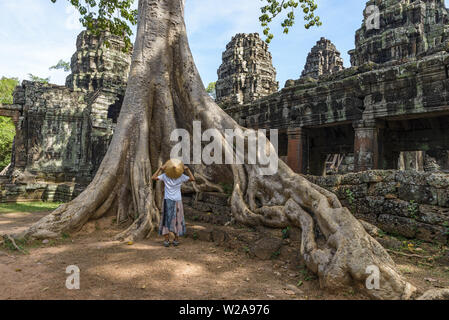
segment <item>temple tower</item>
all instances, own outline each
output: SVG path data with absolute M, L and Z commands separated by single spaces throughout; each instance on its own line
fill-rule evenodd
M 248 103 L 273 93 L 277 91 L 279 86 L 276 80 L 276 71 L 272 64 L 272 58 L 267 45 L 256 33 L 249 34 L 239 33 L 228 43 L 222 57 L 223 61 L 217 72 L 218 76 L 216 87 L 217 102 L 224 106 Z
M 306 63 L 303 71 L 300 77 L 311 77 L 317 79 L 322 75 L 331 74 L 340 71 L 344 69 L 343 65 L 343 61 L 341 57 L 340 58 L 340 53 L 332 42 L 322 37 L 311 50 L 307 57 Z
M 367 2 L 362 27 L 356 31 L 355 42 L 355 49 L 349 51 L 352 66 L 359 66 L 367 62 L 382 63 L 396 61 L 400 62 L 434 52 L 443 49 L 449 37 L 448 13 L 443 0 L 371 0 Z

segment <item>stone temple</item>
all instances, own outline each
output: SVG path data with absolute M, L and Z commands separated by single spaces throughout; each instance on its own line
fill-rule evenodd
M 236 104 L 249 103 L 262 97 L 277 92 L 279 87 L 276 81 L 276 71 L 272 64 L 272 57 L 268 50 L 268 45 L 261 39 L 257 33 L 251 34 L 238 34 L 227 44 L 226 49 L 222 56 L 223 62 L 218 70 L 218 80 L 216 83 L 216 92 L 217 102 L 223 105 L 232 105 Z
M 334 73 L 343 70 L 343 60 L 340 56 L 340 52 L 336 48 L 334 44 L 333 45 L 331 41 L 324 38 L 321 38 L 313 48 L 307 57 L 306 64 L 300 78 L 307 77 L 311 77 L 317 79 L 322 75 Z
M 365 22 L 363 27 L 356 31 L 355 41 L 356 49 L 349 51 L 352 66 L 359 66 L 369 62 L 380 63 L 387 63 L 393 61 L 403 61 L 412 60 L 446 49 L 449 33 L 449 18 L 443 0 L 418 1 L 414 0 L 369 0 L 366 6 L 375 5 L 379 7 L 379 28 L 366 28 L 373 22 L 365 10 Z
M 13 104 L 1 106 L 0 115 L 12 116 L 16 127 L 16 134 L 13 145 L 13 157 L 8 171 L 10 185 L 7 194 L 1 200 L 16 199 L 30 194 L 23 189 L 31 190 L 39 195 L 44 193 L 48 199 L 54 196 L 61 201 L 69 199 L 91 181 L 106 151 L 112 136 L 123 99 L 130 66 L 131 54 L 122 52 L 125 46 L 122 40 L 105 33 L 98 37 L 84 31 L 77 37 L 76 50 L 71 60 L 71 74 L 67 77 L 65 86 L 25 81 L 15 89 Z
M 449 238 L 449 51 L 449 26 L 448 13 L 443 0 L 369 0 L 365 6 L 376 5 L 379 9 L 377 26 L 373 24 L 371 11 L 365 9 L 362 26 L 355 34 L 355 48 L 349 52 L 351 59 L 349 67 L 343 69 L 343 62 L 335 45 L 322 37 L 311 50 L 300 78 L 287 81 L 284 88 L 279 90 L 271 55 L 266 44 L 255 34 L 237 34 L 226 46 L 218 72 L 216 87 L 217 103 L 242 126 L 258 129 L 279 129 L 279 154 L 295 172 L 305 175 L 313 182 L 333 192 L 357 216 L 380 227 L 385 231 L 425 240 L 447 242 Z M 122 103 L 130 64 L 130 54 L 122 52 L 124 42 L 107 34 L 97 38 L 84 31 L 77 39 L 77 50 L 72 59 L 72 74 L 67 77 L 66 86 L 46 85 L 25 81 L 14 92 L 14 104 L 0 106 L 0 115 L 13 117 L 17 133 L 14 143 L 13 158 L 6 176 L 0 177 L 0 202 L 40 199 L 67 201 L 77 195 L 93 177 L 108 147 Z M 104 46 L 107 38 L 111 48 Z
M 422 152 L 415 158 L 424 162 L 419 166 L 448 172 L 449 128 L 448 81 L 449 48 L 447 11 L 442 0 L 419 1 L 399 0 L 367 1 L 367 6 L 374 4 L 379 6 L 380 27 L 374 30 L 367 28 L 369 15 L 365 14 L 362 26 L 356 33 L 354 50 L 349 51 L 352 63 L 350 68 L 338 70 L 327 68 L 316 49 L 329 42 L 320 40 L 309 56 L 303 74 L 315 75 L 287 81 L 285 88 L 277 92 L 250 103 L 235 105 L 226 109 L 241 125 L 254 128 L 279 128 L 280 138 L 279 153 L 296 172 L 315 175 L 324 175 L 331 168 L 340 167 L 340 173 L 376 169 L 398 169 L 401 162 L 406 166 L 410 166 L 410 162 L 404 160 L 404 153 Z

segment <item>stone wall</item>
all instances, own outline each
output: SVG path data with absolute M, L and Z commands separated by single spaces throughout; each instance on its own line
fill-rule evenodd
M 356 49 L 349 51 L 352 66 L 359 66 L 369 62 L 382 63 L 397 61 L 403 61 L 418 58 L 428 54 L 432 51 L 440 51 L 445 49 L 449 34 L 449 19 L 444 0 L 411 1 L 407 0 L 371 0 L 366 3 L 367 7 L 375 4 L 379 9 L 379 24 L 378 29 L 372 22 L 373 15 L 365 11 L 362 27 L 356 31 L 355 40 Z
M 85 186 L 71 183 L 53 184 L 55 183 L 44 183 L 12 184 L 7 182 L 0 184 L 0 203 L 30 202 L 37 201 L 64 202 L 68 202 L 72 200 L 84 190 Z
M 335 193 L 342 202 L 346 206 L 359 218 L 376 225 L 384 231 L 410 238 L 415 238 L 427 241 L 436 241 L 444 243 L 449 240 L 449 174 L 427 173 L 413 171 L 379 170 L 323 177 L 311 176 L 306 176 L 310 181 Z
M 23 107 L 22 115 L 16 127 L 16 135 L 14 143 L 14 160 L 12 164 L 14 170 L 27 171 L 45 180 L 55 180 L 68 181 L 82 170 L 86 163 L 86 152 L 88 148 L 87 141 L 83 137 L 89 125 L 90 120 L 88 106 L 83 93 L 72 91 L 66 87 L 27 81 L 23 81 L 22 85 L 15 90 L 14 97 L 14 103 Z
M 231 209 L 229 203 L 229 196 L 224 194 L 211 192 L 203 192 L 195 194 L 193 193 L 187 194 L 183 194 L 184 211 L 187 218 L 193 221 L 197 221 L 223 225 L 231 220 Z

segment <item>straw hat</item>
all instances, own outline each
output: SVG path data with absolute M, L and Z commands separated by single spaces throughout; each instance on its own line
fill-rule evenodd
M 184 165 L 182 161 L 178 159 L 169 159 L 165 164 L 165 169 L 164 171 L 167 176 L 173 179 L 177 179 L 178 178 L 183 174 L 184 170 Z

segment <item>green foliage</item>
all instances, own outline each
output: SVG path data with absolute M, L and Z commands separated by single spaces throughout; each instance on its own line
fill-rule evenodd
M 449 222 L 447 221 L 446 220 L 443 224 L 443 225 L 445 228 L 444 235 L 449 236 Z
M 290 226 L 287 227 L 282 230 L 282 238 L 285 239 L 289 238 L 290 236 Z
M 409 203 L 408 208 L 409 214 L 410 212 L 410 217 L 415 220 L 417 219 L 417 215 L 419 207 L 418 203 L 417 203 L 413 200 L 412 199 Z
M 233 189 L 233 184 L 225 183 L 219 183 L 219 184 L 222 188 L 224 193 L 228 195 L 232 195 Z
M 50 80 L 50 77 L 44 78 L 42 78 L 38 76 L 32 75 L 34 74 L 29 73 L 28 76 L 30 81 L 43 83 L 48 84 Z
M 0 117 L 0 171 L 4 169 L 11 161 L 11 155 L 12 145 L 15 134 L 15 127 L 13 123 L 9 117 Z M 19 80 L 16 78 L 10 78 L 2 77 L 0 80 L 0 104 L 13 104 L 13 92 L 16 86 L 19 85 Z
M 386 237 L 384 236 L 389 235 L 387 233 L 380 229 L 378 231 L 378 236 L 381 238 Z
M 216 82 L 210 82 L 206 89 L 206 92 L 210 94 L 209 95 L 213 97 L 213 99 L 216 99 L 216 90 L 215 85 L 216 87 Z
M 24 249 L 24 248 L 27 243 L 28 242 L 24 239 L 14 239 L 15 245 L 13 243 L 10 239 L 5 236 L 3 238 L 3 243 L 2 243 L 4 248 L 10 251 L 18 251 L 17 246 L 23 253 L 28 254 L 28 251 Z
M 348 201 L 352 208 L 353 206 L 354 207 L 355 200 L 355 197 L 353 193 L 350 189 L 346 189 L 346 194 Z M 353 207 L 353 210 L 355 209 Z
M 308 281 L 315 280 L 316 278 L 316 276 L 310 272 L 306 266 L 300 266 L 299 271 L 304 281 Z M 302 282 L 301 283 L 302 285 Z
M 0 80 L 0 104 L 12 104 L 13 102 L 13 97 L 12 95 L 14 90 L 17 85 L 19 85 L 19 80 L 16 78 L 10 78 L 2 77 Z
M 11 157 L 12 145 L 15 134 L 15 127 L 11 119 L 7 117 L 0 116 L 0 171 L 4 169 L 11 161 Z
M 49 70 L 56 69 L 54 70 L 59 70 L 61 69 L 66 72 L 69 72 L 71 69 L 70 63 L 65 61 L 61 59 L 60 59 L 56 65 L 50 67 Z
M 85 28 L 98 35 L 103 31 L 107 30 L 113 34 L 124 39 L 126 45 L 124 50 L 127 51 L 131 48 L 130 36 L 132 35 L 131 25 L 137 25 L 138 10 L 132 10 L 131 7 L 135 0 L 65 0 L 75 7 L 81 16 L 80 21 Z M 322 25 L 319 17 L 314 14 L 317 7 L 316 0 L 281 0 L 280 2 L 276 0 L 260 0 L 267 3 L 261 9 L 261 13 L 259 20 L 264 28 L 263 32 L 266 37 L 266 42 L 269 43 L 274 37 L 268 26 L 272 21 L 276 17 L 283 12 L 288 11 L 284 20 L 280 25 L 284 28 L 283 32 L 287 34 L 290 27 L 292 27 L 295 21 L 295 11 L 299 6 L 303 13 L 305 22 L 305 28 L 308 29 L 313 26 L 318 26 Z M 49 0 L 54 3 L 58 0 Z
M 283 33 L 288 34 L 290 26 L 291 28 L 295 22 L 295 9 L 300 6 L 304 15 L 305 24 L 305 28 L 308 29 L 313 26 L 321 26 L 322 24 L 319 17 L 314 15 L 317 8 L 316 0 L 281 0 L 280 2 L 276 0 L 261 0 L 268 3 L 261 8 L 261 15 L 259 18 L 261 25 L 264 29 L 263 32 L 266 37 L 266 42 L 270 43 L 274 36 L 270 32 L 269 23 L 271 23 L 273 19 L 283 12 L 288 11 L 285 18 L 281 24 L 284 29 Z
M 52 211 L 58 207 L 63 203 L 57 202 L 45 202 L 39 201 L 37 202 L 28 202 L 8 203 L 4 203 L 0 204 L 0 214 L 4 213 L 19 212 L 33 212 L 48 211 Z
M 132 35 L 132 31 L 130 25 L 137 25 L 137 10 L 132 10 L 131 7 L 135 0 L 67 0 L 71 5 L 75 7 L 81 16 L 80 21 L 84 27 L 91 31 L 94 35 L 98 35 L 103 31 L 107 30 L 113 34 L 124 39 L 125 43 L 125 51 L 129 51 L 131 45 L 130 36 Z M 54 3 L 58 0 L 50 0 Z

